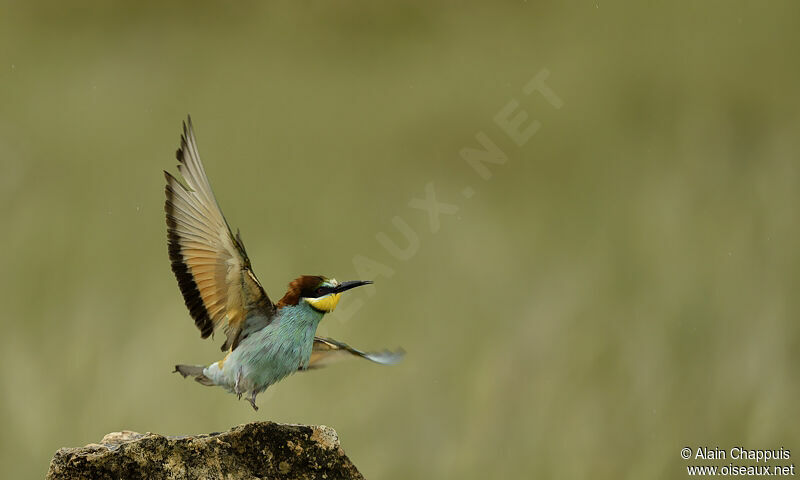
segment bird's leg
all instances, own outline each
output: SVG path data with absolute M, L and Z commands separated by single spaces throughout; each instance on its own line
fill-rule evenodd
M 251 405 L 255 411 L 258 411 L 258 407 L 255 402 L 256 400 L 257 393 L 255 390 L 251 392 L 251 396 L 248 399 Z
M 242 367 L 240 366 L 237 373 L 234 388 L 235 393 L 237 394 L 237 398 L 240 400 L 242 396 L 242 390 L 240 390 L 240 383 L 242 375 Z

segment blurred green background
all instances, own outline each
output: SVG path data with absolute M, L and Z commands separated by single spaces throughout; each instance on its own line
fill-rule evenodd
M 681 2 L 664 5 L 599 1 L 563 3 L 281 2 L 125 4 L 3 3 L 0 18 L 0 189 L 3 388 L 0 397 L 0 459 L 7 478 L 42 477 L 56 448 L 96 442 L 107 432 L 127 429 L 175 435 L 219 431 L 255 419 L 336 427 L 346 452 L 367 478 L 686 478 L 681 446 L 788 448 L 800 453 L 798 364 L 800 147 L 800 62 L 794 51 L 800 40 L 800 6 L 795 2 Z M 360 255 L 378 262 L 375 290 L 349 293 L 320 327 L 322 333 L 364 348 L 405 347 L 406 362 L 390 369 L 355 361 L 288 378 L 261 396 L 259 413 L 220 389 L 207 389 L 170 373 L 175 362 L 207 363 L 218 359 L 220 339 L 202 342 L 185 308 L 167 260 L 162 169 L 174 169 L 181 121 L 191 112 L 206 168 L 230 223 L 241 230 L 256 272 L 273 299 L 296 274 L 323 274 L 355 279 L 354 258 Z M 509 157 L 486 182 L 458 155 L 484 131 Z M 542 128 L 520 148 L 492 120 L 513 99 Z M 432 181 L 438 200 L 458 206 L 432 234 L 426 211 L 408 206 Z M 403 246 L 392 218 L 405 220 L 420 243 L 409 260 L 394 258 L 375 237 L 382 232 Z M 556 110 L 540 94 L 523 95 L 522 86 L 544 68 L 564 107 Z

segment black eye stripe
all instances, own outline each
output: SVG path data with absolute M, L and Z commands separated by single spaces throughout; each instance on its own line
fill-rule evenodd
M 328 294 L 332 292 L 333 288 L 325 286 L 321 286 L 323 287 L 318 287 L 314 292 L 315 297 L 320 297 Z

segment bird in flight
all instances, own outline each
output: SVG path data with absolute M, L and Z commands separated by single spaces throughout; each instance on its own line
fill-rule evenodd
M 272 302 L 255 275 L 239 233 L 233 234 L 216 200 L 200 159 L 190 116 L 184 124 L 180 147 L 177 151 L 178 169 L 183 183 L 166 170 L 166 201 L 165 205 L 169 254 L 171 265 L 187 307 L 203 338 L 208 338 L 216 330 L 222 329 L 226 339 L 220 350 L 226 353 L 223 359 L 208 365 L 176 365 L 175 370 L 184 377 L 191 376 L 202 385 L 222 387 L 241 398 L 246 392 L 253 409 L 257 410 L 256 397 L 268 387 L 295 372 L 321 367 L 338 358 L 355 356 L 385 365 L 398 363 L 404 355 L 402 349 L 395 351 L 365 352 L 333 339 L 315 336 L 317 327 L 325 314 L 334 311 L 343 292 L 373 282 L 360 280 L 342 282 L 319 275 L 302 275 L 291 281 L 285 294 L 276 304 Z

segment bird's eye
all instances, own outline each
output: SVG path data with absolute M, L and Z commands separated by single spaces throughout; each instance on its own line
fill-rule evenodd
M 327 289 L 323 287 L 318 287 L 315 292 L 317 296 L 323 296 L 326 292 Z

